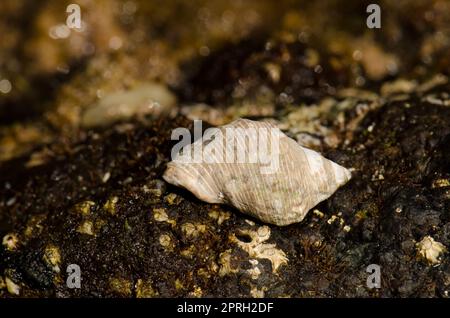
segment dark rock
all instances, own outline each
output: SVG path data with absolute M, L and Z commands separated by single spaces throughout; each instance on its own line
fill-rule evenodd
M 254 36 L 250 39 L 227 46 L 203 60 L 197 68 L 188 72 L 193 74 L 182 86 L 181 94 L 185 102 L 202 102 L 217 105 L 227 105 L 237 100 L 254 99 L 268 89 L 275 97 L 273 101 L 279 105 L 316 102 L 322 97 L 335 94 L 337 88 L 347 84 L 349 80 L 344 70 L 337 70 L 329 63 L 328 56 L 321 58 L 319 52 L 308 49 L 306 45 L 298 40 L 291 43 L 280 40 L 267 40 L 261 36 Z M 271 66 L 276 74 L 271 76 Z M 308 58 L 308 52 L 316 56 Z

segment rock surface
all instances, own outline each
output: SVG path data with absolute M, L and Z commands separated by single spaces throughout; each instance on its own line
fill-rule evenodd
M 445 246 L 450 246 L 450 172 L 449 165 L 450 107 L 427 102 L 429 95 L 438 96 L 450 90 L 447 83 L 421 96 L 412 94 L 402 101 L 389 101 L 367 114 L 355 131 L 357 137 L 349 144 L 324 152 L 332 159 L 354 169 L 352 180 L 321 205 L 301 223 L 282 228 L 262 224 L 226 207 L 202 203 L 189 194 L 166 184 L 161 179 L 165 164 L 169 160 L 171 127 L 190 126 L 190 121 L 179 117 L 172 123 L 157 121 L 148 127 L 137 123 L 88 134 L 85 140 L 65 151 L 42 166 L 34 168 L 20 168 L 20 161 L 5 164 L 0 171 L 2 185 L 0 210 L 2 233 L 13 233 L 18 239 L 13 249 L 1 248 L 0 264 L 5 277 L 19 285 L 21 296 L 264 296 L 268 297 L 343 296 L 446 296 L 450 284 L 449 257 L 443 252 L 438 268 L 421 260 L 416 244 L 428 235 Z M 82 289 L 66 289 L 65 270 L 69 264 L 78 264 L 83 271 Z M 382 289 L 369 290 L 366 286 L 366 267 L 371 264 L 379 264 L 382 269 Z M 60 257 L 53 262 L 45 256 L 48 249 L 57 250 Z M 3 297 L 8 295 L 7 289 L 2 289 Z

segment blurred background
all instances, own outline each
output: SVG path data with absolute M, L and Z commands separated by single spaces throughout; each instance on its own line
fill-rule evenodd
M 389 0 L 377 2 L 381 7 L 381 29 L 368 29 L 366 7 L 372 1 L 216 0 L 127 1 L 107 0 L 96 1 L 82 0 L 76 2 L 81 11 L 81 29 L 72 29 L 66 25 L 68 1 L 35 1 L 20 0 L 0 2 L 0 161 L 21 155 L 38 144 L 66 135 L 69 139 L 76 135 L 85 109 L 95 104 L 113 92 L 132 89 L 143 84 L 157 83 L 163 99 L 166 88 L 177 100 L 177 105 L 204 103 L 216 109 L 236 105 L 231 112 L 239 112 L 250 102 L 268 106 L 244 111 L 244 115 L 266 115 L 286 104 L 312 103 L 324 96 L 335 94 L 338 88 L 350 87 L 378 92 L 385 81 L 401 78 L 419 82 L 437 73 L 448 74 L 450 63 L 450 2 L 445 0 Z M 409 83 L 400 83 L 407 90 Z

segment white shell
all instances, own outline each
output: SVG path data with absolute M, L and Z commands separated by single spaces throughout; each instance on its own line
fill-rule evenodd
M 187 161 L 182 155 L 176 156 L 168 165 L 163 177 L 167 182 L 187 189 L 200 199 L 209 203 L 224 203 L 233 205 L 242 212 L 255 217 L 265 222 L 282 226 L 302 221 L 309 210 L 332 195 L 336 190 L 351 178 L 351 173 L 345 168 L 327 159 L 315 151 L 299 146 L 295 141 L 284 134 L 271 123 L 254 121 L 243 119 L 239 119 L 229 124 L 218 128 L 214 139 L 204 137 L 187 146 L 194 152 L 199 150 L 198 146 L 203 145 L 203 152 L 208 144 L 208 148 L 216 150 L 210 154 L 209 162 Z M 217 153 L 235 146 L 234 150 L 244 151 L 247 155 L 254 152 L 254 148 L 249 148 L 249 137 L 238 133 L 235 137 L 236 145 L 227 141 L 226 133 L 228 128 L 234 129 L 241 128 L 270 129 L 277 132 L 277 139 L 271 135 L 268 150 L 278 140 L 279 151 L 271 156 L 277 156 L 278 168 L 268 173 L 267 168 L 267 160 L 265 165 L 258 160 L 256 163 L 243 162 L 225 163 Z
M 86 109 L 82 115 L 81 120 L 81 126 L 88 128 L 108 125 L 121 120 L 125 120 L 135 116 L 140 116 L 150 114 L 157 117 L 165 113 L 169 113 L 175 107 L 176 101 L 176 97 L 163 85 L 151 82 L 149 83 L 141 84 L 129 90 L 113 92 L 106 95 L 100 101 Z

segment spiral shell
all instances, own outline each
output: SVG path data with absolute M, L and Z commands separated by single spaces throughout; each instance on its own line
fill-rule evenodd
M 239 119 L 229 124 L 216 128 L 212 133 L 206 134 L 202 138 L 183 148 L 183 152 L 191 155 L 178 154 L 169 162 L 163 177 L 167 182 L 187 189 L 200 199 L 209 203 L 223 203 L 232 205 L 241 211 L 264 222 L 282 226 L 302 221 L 310 209 L 329 197 L 341 186 L 351 179 L 351 173 L 347 169 L 327 159 L 315 151 L 302 147 L 270 123 Z M 272 151 L 268 154 L 253 147 L 252 143 Z M 257 143 L 256 139 L 263 140 L 261 132 L 266 132 L 266 143 Z M 193 159 L 201 151 L 203 161 Z M 237 158 L 239 153 L 245 155 L 245 160 Z M 227 157 L 226 151 L 231 151 L 233 156 Z M 255 152 L 264 156 L 255 158 Z M 223 158 L 233 158 L 233 163 Z M 248 131 L 257 131 L 256 135 Z M 229 137 L 231 130 L 233 139 Z

